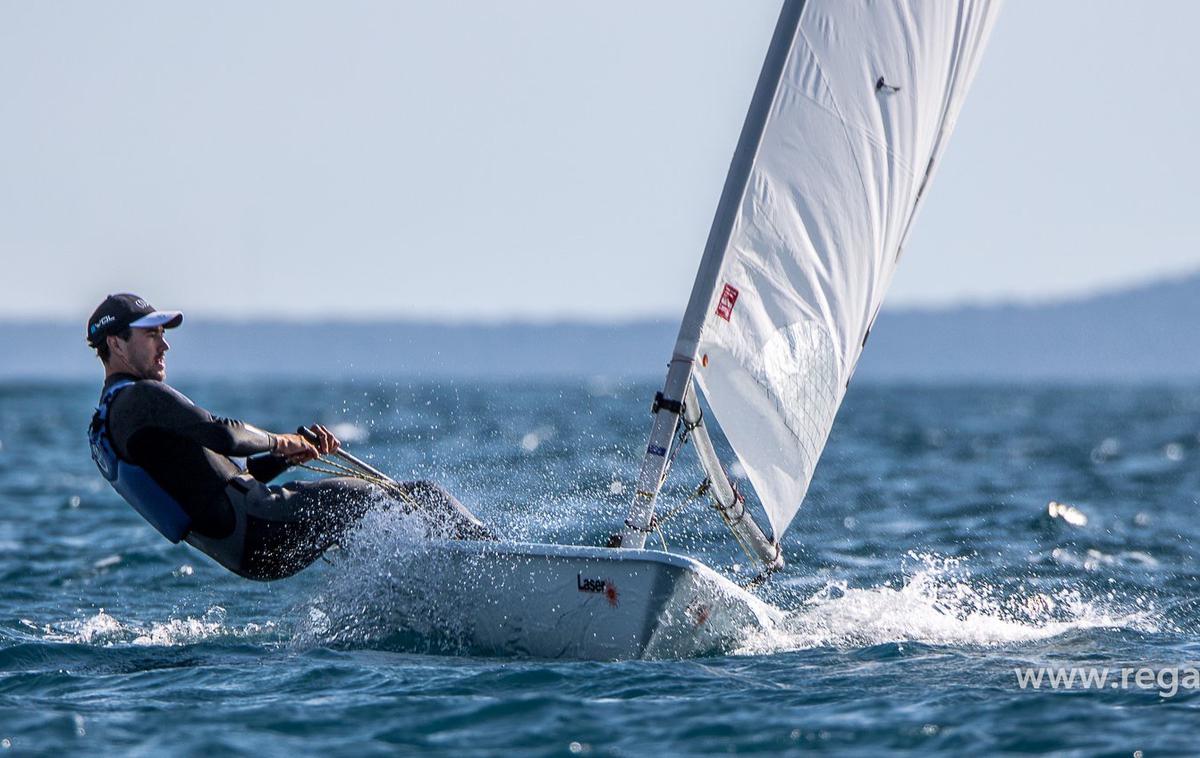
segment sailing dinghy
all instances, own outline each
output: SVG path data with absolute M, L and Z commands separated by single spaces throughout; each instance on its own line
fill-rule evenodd
M 679 439 L 691 440 L 701 460 L 714 506 L 744 549 L 769 573 L 784 566 L 781 541 L 803 500 L 837 412 L 963 102 L 998 11 L 997 0 L 785 0 L 725 184 L 663 384 L 653 403 L 654 418 L 629 517 L 608 548 L 467 541 L 439 543 L 439 601 L 463 604 L 470 612 L 456 619 L 454 634 L 479 652 L 604 659 L 698 655 L 732 649 L 747 633 L 776 623 L 778 612 L 695 559 L 644 547 L 655 526 L 654 508 Z M 704 395 L 760 500 L 770 533 L 760 526 L 726 473 L 708 435 L 695 388 Z

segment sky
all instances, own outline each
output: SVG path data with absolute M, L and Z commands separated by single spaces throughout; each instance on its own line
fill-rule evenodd
M 158 306 L 210 317 L 497 319 L 623 319 L 681 314 L 779 6 L 778 0 L 670 0 L 585 3 L 556 0 L 341 2 L 0 2 L 0 318 L 82 320 L 108 291 L 136 291 Z M 1200 3 L 1166 0 L 1140 5 L 1112 0 L 1008 0 L 889 295 L 889 306 L 1052 300 L 1188 273 L 1200 268 L 1198 95 Z

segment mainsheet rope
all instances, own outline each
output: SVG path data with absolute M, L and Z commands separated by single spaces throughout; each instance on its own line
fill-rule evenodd
M 375 485 L 396 496 L 415 510 L 419 510 L 420 506 L 398 483 L 388 480 L 356 467 L 339 462 L 326 457 L 318 457 L 317 461 L 332 468 L 324 468 L 307 463 L 297 464 L 301 468 L 329 476 L 354 478 Z
M 682 503 L 662 515 L 651 517 L 651 528 L 658 536 L 662 544 L 664 552 L 670 552 L 661 526 L 712 490 L 712 480 L 706 476 L 694 493 Z M 679 439 L 667 461 L 659 486 L 660 490 L 664 484 L 679 452 L 688 442 L 692 431 L 699 426 L 699 421 L 691 423 L 681 418 L 681 431 Z M 753 565 L 758 561 L 755 552 L 736 530 L 732 529 L 730 520 L 725 510 L 716 499 L 715 493 L 711 500 L 711 507 L 718 512 L 734 537 L 737 544 Z

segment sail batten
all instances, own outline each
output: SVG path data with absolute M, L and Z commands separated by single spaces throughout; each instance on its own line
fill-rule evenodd
M 837 411 L 957 115 L 999 6 L 992 0 L 790 0 L 785 3 L 734 158 L 676 346 L 675 359 L 693 364 L 695 377 L 766 509 L 776 540 L 784 533 L 804 498 Z

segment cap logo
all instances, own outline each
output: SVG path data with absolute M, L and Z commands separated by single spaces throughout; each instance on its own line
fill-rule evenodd
M 106 325 L 116 320 L 114 316 L 110 315 L 106 315 L 90 326 L 90 331 L 94 333 Z
M 143 299 L 138 298 L 134 302 L 137 307 L 142 308 L 149 308 L 148 304 Z

